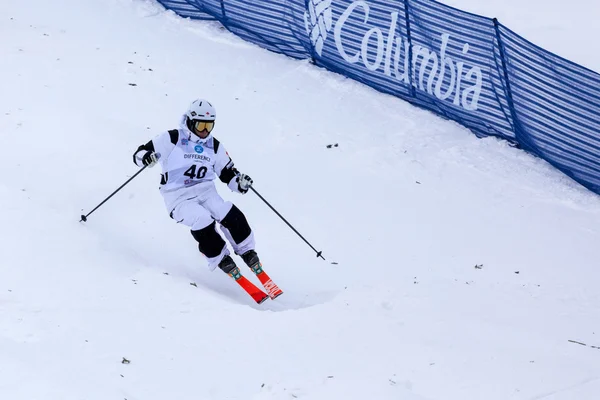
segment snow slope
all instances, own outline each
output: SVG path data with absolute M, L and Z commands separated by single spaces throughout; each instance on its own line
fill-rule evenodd
M 388 399 L 417 400 L 596 399 L 600 390 L 600 349 L 600 307 L 598 258 L 600 199 L 544 163 L 495 139 L 480 140 L 460 126 L 335 75 L 247 44 L 214 24 L 184 21 L 148 1 L 130 0 L 0 2 L 0 141 L 4 176 L 0 188 L 0 399 L 23 400 L 119 399 L 138 400 L 179 399 Z M 158 170 L 145 171 L 82 224 L 77 221 L 136 171 L 130 156 L 137 146 L 163 130 L 173 128 L 190 101 L 198 95 L 213 100 L 219 114 L 216 132 L 241 170 L 253 176 L 256 188 L 328 258 L 322 261 L 254 195 L 233 195 L 222 184 L 218 190 L 244 210 L 255 230 L 264 267 L 286 293 L 280 299 L 257 306 L 221 272 L 208 272 L 188 230 L 170 221 L 157 190 Z

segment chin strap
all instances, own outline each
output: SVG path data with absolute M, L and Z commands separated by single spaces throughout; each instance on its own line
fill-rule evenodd
M 192 133 L 189 133 L 188 138 L 188 140 L 194 143 L 199 144 L 203 144 L 207 143 L 210 138 L 211 138 L 211 134 L 209 132 L 209 135 L 205 138 L 203 139 L 196 135 Z

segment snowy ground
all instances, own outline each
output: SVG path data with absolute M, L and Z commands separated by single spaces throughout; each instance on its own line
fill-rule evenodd
M 599 250 L 600 199 L 544 163 L 495 139 L 479 140 L 461 126 L 312 66 L 259 49 L 208 23 L 183 21 L 146 0 L 33 0 L 0 3 L 0 144 L 3 150 L 0 208 L 0 399 L 23 400 L 293 399 L 496 400 L 518 399 L 593 400 L 600 394 L 600 348 L 600 333 Z M 135 172 L 130 156 L 137 146 L 163 130 L 173 128 L 191 99 L 200 96 L 212 99 L 219 114 L 215 135 L 225 144 L 240 170 L 252 175 L 256 187 L 329 261 L 319 260 L 256 196 L 232 194 L 222 185 L 219 192 L 242 208 L 254 227 L 265 268 L 286 293 L 279 299 L 257 307 L 224 273 L 207 271 L 188 230 L 170 221 L 157 189 L 159 170 L 147 170 L 82 224 L 77 220 Z M 549 8 L 539 8 L 542 18 L 531 20 L 529 33 L 497 14 L 509 26 L 539 44 L 534 35 L 562 23 Z M 599 71 L 598 53 L 577 52 L 573 42 L 551 49 Z M 475 6 L 455 0 L 451 4 L 464 8 Z M 576 39 L 583 24 L 571 28 Z M 492 16 L 491 10 L 470 9 Z

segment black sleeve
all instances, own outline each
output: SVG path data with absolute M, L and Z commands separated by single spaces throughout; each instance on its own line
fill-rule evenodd
M 213 147 L 217 160 L 215 166 L 215 172 L 219 174 L 219 179 L 225 184 L 229 184 L 237 175 L 239 173 L 235 167 L 233 162 L 225 150 L 221 146 L 220 142 L 217 138 L 213 137 Z M 222 168 L 219 173 L 219 168 Z
M 155 140 L 160 151 L 166 151 L 165 146 L 168 146 L 166 142 L 166 136 L 167 132 L 169 136 L 169 141 L 173 146 L 177 145 L 179 138 L 179 130 L 173 129 L 163 133 L 159 135 L 155 138 L 137 148 L 133 155 L 133 160 L 136 165 L 141 166 L 136 161 L 136 156 L 138 161 L 140 161 L 144 154 L 138 154 L 141 152 L 151 152 L 153 153 L 157 151 L 154 144 Z M 169 151 L 173 149 L 171 148 Z
M 228 184 L 239 173 L 235 167 L 234 167 L 232 162 L 230 162 L 221 172 L 219 178 L 223 183 Z

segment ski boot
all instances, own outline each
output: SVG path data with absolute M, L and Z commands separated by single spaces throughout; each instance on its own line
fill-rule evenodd
M 253 284 L 243 276 L 233 260 L 228 254 L 221 261 L 218 265 L 221 270 L 226 273 L 236 281 L 256 302 L 256 303 L 260 304 L 267 300 L 270 297 L 262 291 Z
M 254 250 L 250 250 L 240 256 L 248 266 L 256 275 L 259 280 L 264 287 L 268 294 L 271 299 L 274 299 L 284 293 L 281 290 L 262 269 L 262 265 L 257 254 Z

